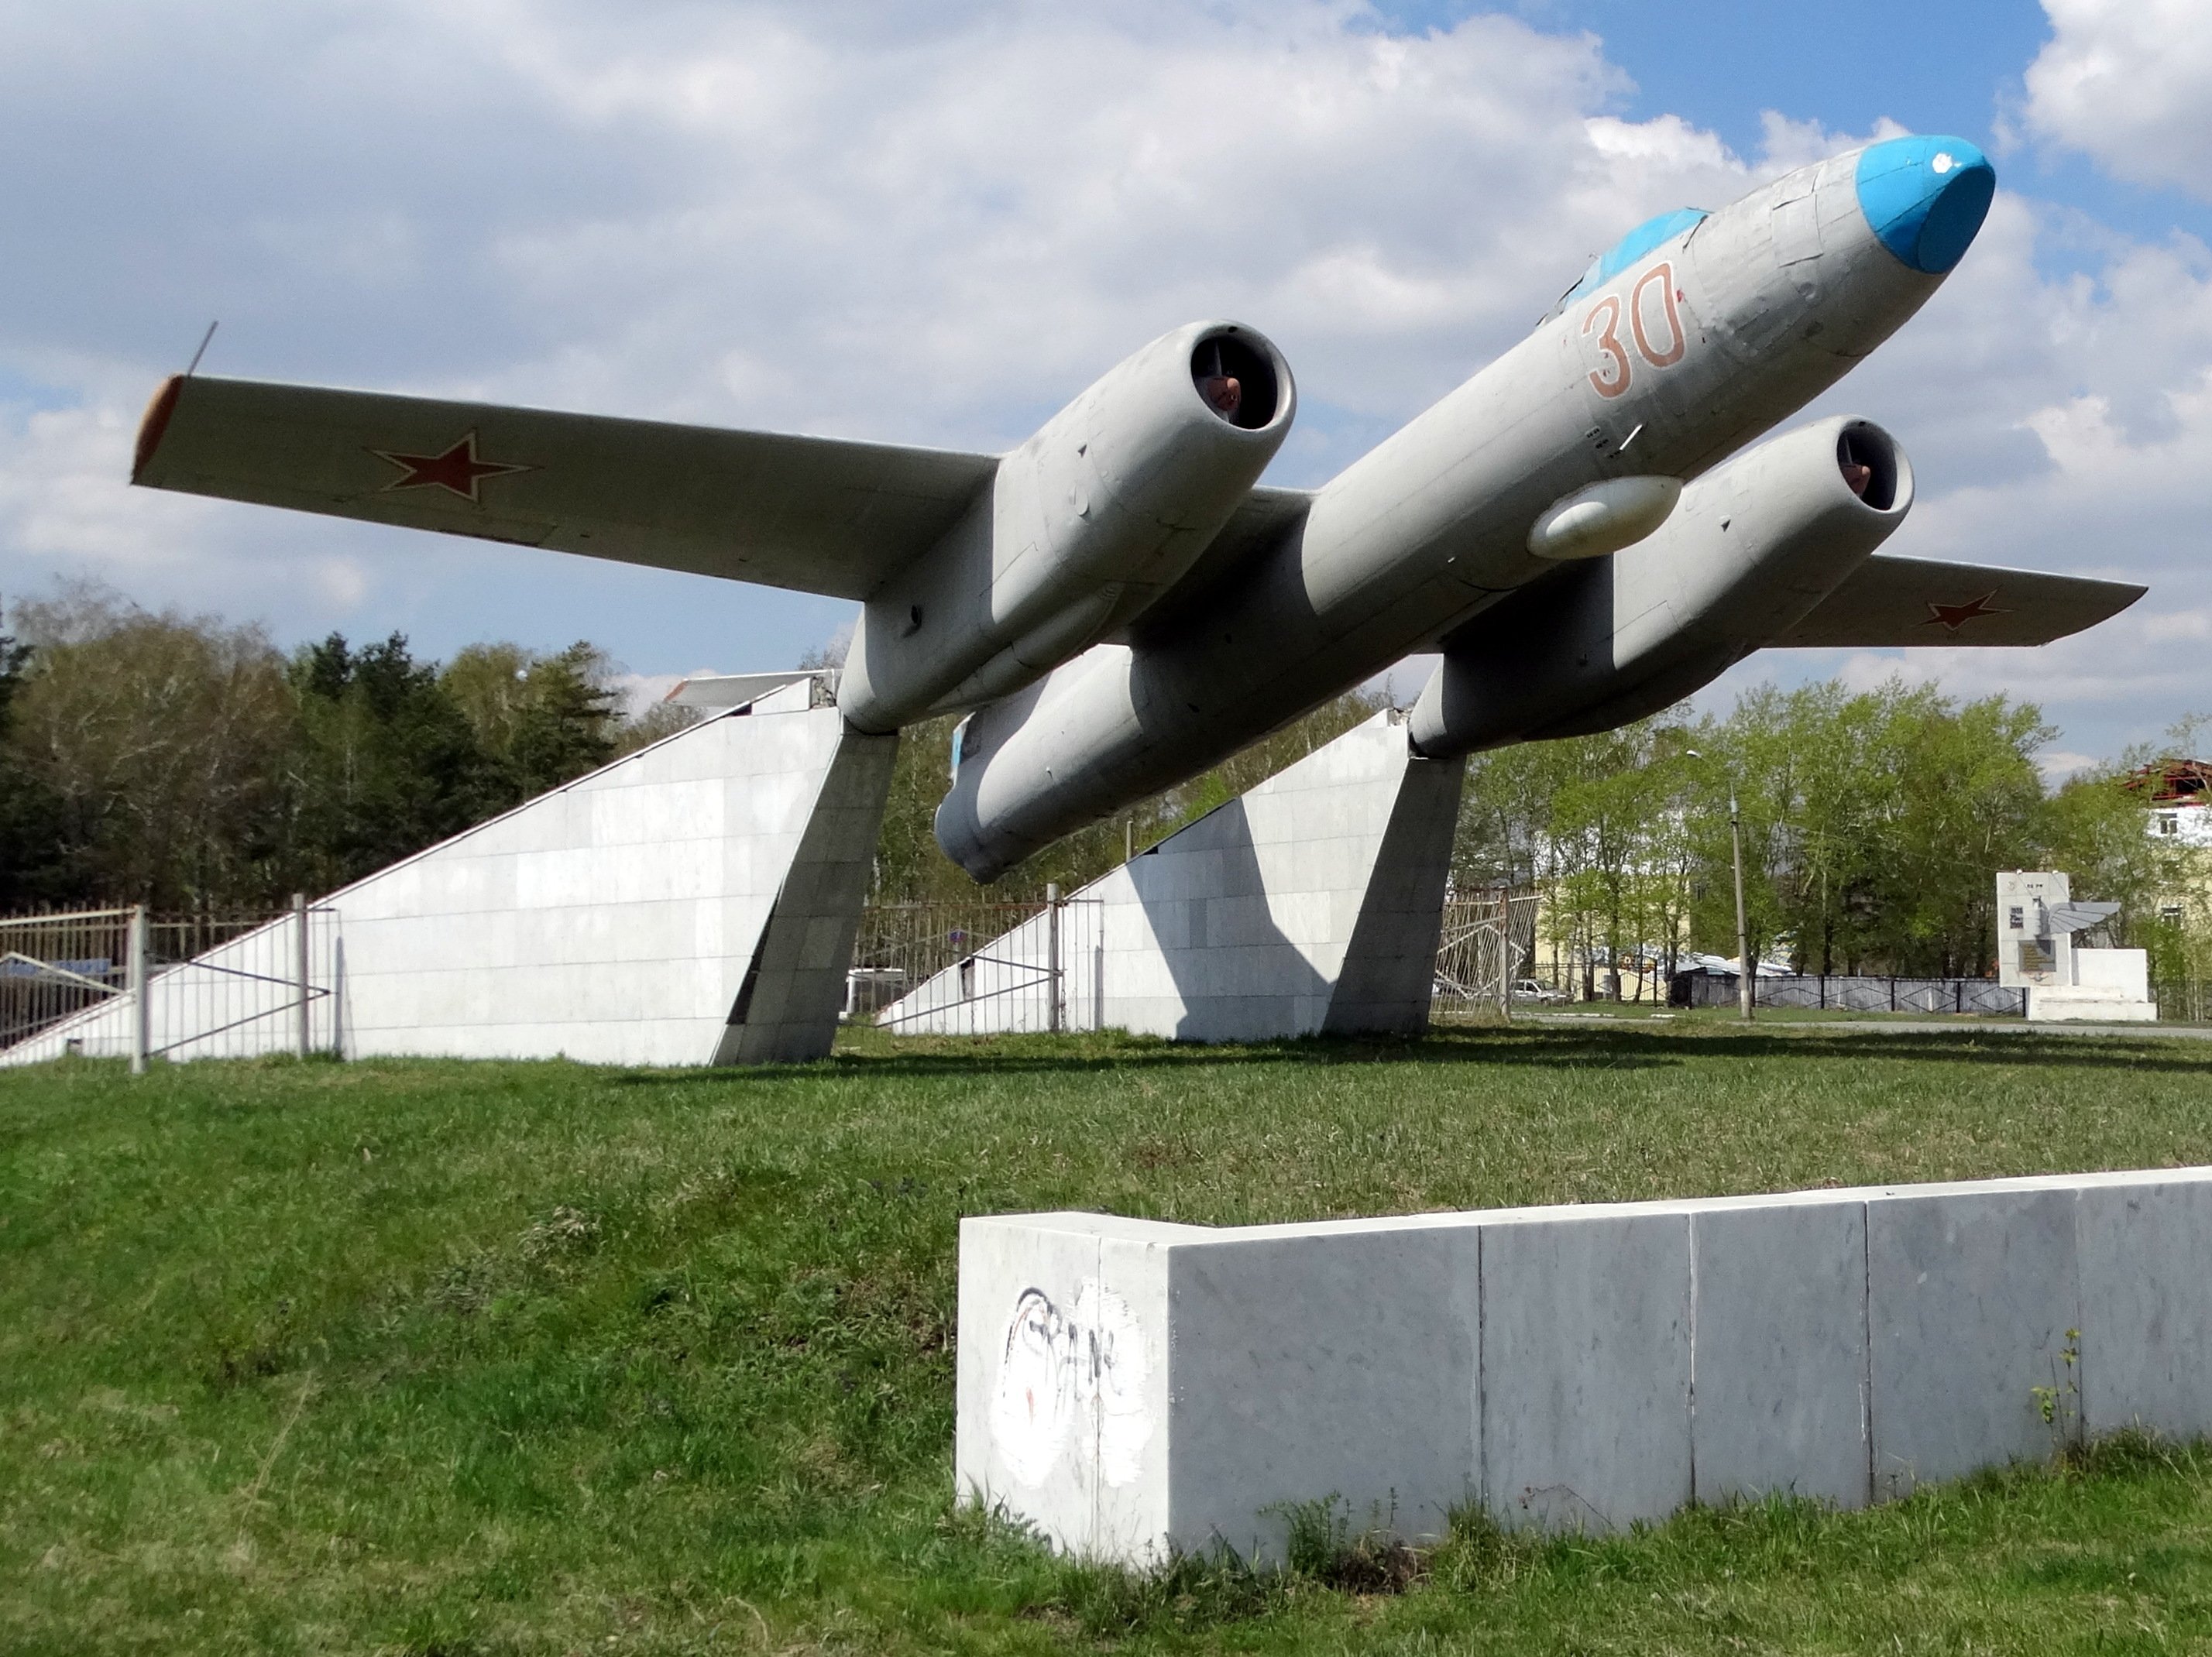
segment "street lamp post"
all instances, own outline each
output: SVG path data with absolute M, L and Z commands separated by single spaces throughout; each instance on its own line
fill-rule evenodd
M 1750 957 L 1743 880 L 1740 813 L 1735 782 L 1731 770 L 1729 780 L 1729 800 L 1739 969 L 1739 1002 L 1741 1018 L 1747 1023 L 1754 1019 L 1756 966 Z M 1705 756 L 1692 749 L 1684 750 L 1686 758 L 1702 760 Z

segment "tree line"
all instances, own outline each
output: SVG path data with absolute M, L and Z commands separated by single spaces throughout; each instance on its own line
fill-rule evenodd
M 12 606 L 0 635 L 0 911 L 145 902 L 167 911 L 237 911 L 276 907 L 295 892 L 326 893 L 685 726 L 698 716 L 665 703 L 625 715 L 605 653 L 585 641 L 549 655 L 501 641 L 468 646 L 442 663 L 417 657 L 402 634 L 358 645 L 338 634 L 285 652 L 260 628 L 171 610 L 152 613 L 105 587 L 82 582 Z M 1354 691 L 1200 777 L 1053 847 L 992 889 L 994 897 L 1035 899 L 1054 881 L 1070 889 L 1258 781 L 1383 707 L 1383 696 Z M 872 893 L 882 903 L 975 897 L 976 887 L 936 848 L 933 815 L 945 787 L 953 719 L 914 727 L 901 744 Z M 825 649 L 799 665 L 833 667 L 842 652 Z
M 1591 980 L 1600 964 L 1643 960 L 1664 971 L 1681 949 L 1735 954 L 1728 799 L 1739 804 L 1753 954 L 1814 972 L 1980 975 L 1994 960 L 1993 874 L 2006 867 L 2069 870 L 2077 895 L 2125 903 L 2118 940 L 2150 946 L 2164 976 L 2206 975 L 2202 938 L 2161 913 L 2163 896 L 2190 883 L 2185 854 L 2146 835 L 2143 802 L 2127 785 L 2147 750 L 2046 787 L 2035 761 L 2054 734 L 2034 706 L 2001 695 L 1966 702 L 1898 682 L 1856 693 L 1836 683 L 1747 692 L 1725 715 L 1674 710 L 1609 733 L 1506 749 L 1470 759 L 1452 866 L 1458 891 L 1509 887 L 1542 891 L 1550 953 Z M 0 909 L 144 901 L 168 910 L 254 909 L 344 884 L 674 731 L 696 716 L 663 703 L 634 717 L 622 711 L 609 659 L 586 642 L 547 655 L 502 642 L 471 645 L 442 663 L 418 658 L 401 634 L 360 645 L 337 635 L 285 652 L 258 628 L 138 607 L 110 590 L 80 584 L 13 607 L 0 638 Z M 1069 837 L 1007 875 L 988 895 L 1034 901 L 1049 883 L 1071 890 L 1382 710 L 1389 696 L 1370 688 L 1339 697 L 1199 777 Z M 937 849 L 933 831 L 956 720 L 915 726 L 901 744 L 871 894 L 884 903 L 975 899 L 978 889 Z M 2184 752 L 2212 727 L 2199 719 L 2176 727 L 2167 751 Z M 831 650 L 801 665 L 835 665 Z
M 80 583 L 48 599 L 15 604 L 0 640 L 0 910 L 144 902 L 168 910 L 216 911 L 271 907 L 293 891 L 326 892 L 593 768 L 671 726 L 666 713 L 626 719 L 618 710 L 605 658 L 586 643 L 548 656 L 502 642 L 470 646 L 443 664 L 417 659 L 402 634 L 358 646 L 337 634 L 285 653 L 259 628 L 173 612 L 149 613 L 109 590 Z
M 1644 963 L 1663 977 L 1683 949 L 1736 956 L 1729 806 L 1733 796 L 1741 826 L 1747 930 L 1753 956 L 1808 973 L 1979 977 L 1996 969 L 1995 874 L 2005 869 L 2067 870 L 2077 897 L 2122 901 L 2112 942 L 2150 950 L 2154 977 L 2203 977 L 2212 967 L 2204 937 L 2169 900 L 2204 881 L 2186 852 L 2152 839 L 2134 774 L 2154 752 L 2145 749 L 2046 786 L 2036 759 L 2055 734 L 2035 706 L 2002 695 L 1963 701 L 1894 679 L 1872 690 L 1851 691 L 1838 682 L 1746 692 L 1728 713 L 1695 716 L 1680 708 L 1609 733 L 1503 750 L 1472 759 L 1454 857 L 1458 883 L 1535 889 L 1547 895 L 1544 945 L 1591 992 L 1607 963 Z M 2160 751 L 2183 753 L 2206 732 L 2207 720 L 2184 719 Z

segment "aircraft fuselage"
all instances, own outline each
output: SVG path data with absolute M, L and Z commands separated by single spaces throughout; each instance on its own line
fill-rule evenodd
M 1304 519 L 1208 599 L 1157 622 L 1139 616 L 1125 641 L 1100 645 L 973 718 L 963 731 L 955 784 L 937 816 L 939 843 L 974 876 L 987 880 L 1073 828 L 1189 775 L 1417 650 L 1431 646 L 1560 565 L 1531 549 L 1532 530 L 1560 502 L 1614 479 L 1692 480 L 1802 406 L 1887 339 L 1934 293 L 1978 226 L 1990 194 L 1989 164 L 1971 147 L 1953 140 L 1900 139 L 1802 168 L 1725 208 L 1606 257 L 1532 334 L 1317 491 Z

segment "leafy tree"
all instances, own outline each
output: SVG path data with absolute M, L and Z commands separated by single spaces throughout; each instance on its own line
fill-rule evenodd
M 0 631 L 0 735 L 6 731 L 14 699 L 21 684 L 25 669 L 32 654 L 30 648 L 6 633 Z
M 287 762 L 289 873 L 301 889 L 320 891 L 339 886 L 465 828 L 507 804 L 507 781 L 486 754 L 459 701 L 441 682 L 435 665 L 415 659 L 402 634 L 357 649 L 336 633 L 295 654 L 288 674 L 299 711 L 298 738 Z
M 1742 828 L 1747 920 L 1753 956 L 1820 972 L 1981 973 L 1991 957 L 1994 872 L 2035 861 L 2044 806 L 2033 754 L 2051 734 L 2035 709 L 2000 697 L 1965 704 L 1896 682 L 1859 694 L 1836 683 L 1747 691 L 1727 717 L 1689 720 L 1679 711 L 1599 735 L 1521 746 L 1473 759 L 1455 853 L 1455 877 L 1464 885 L 1498 880 L 1545 892 L 1547 939 L 1594 988 L 1596 963 L 1652 954 L 1663 971 L 1682 943 L 1733 957 L 1736 939 L 1728 799 L 1735 791 Z
M 672 737 L 698 724 L 703 716 L 701 710 L 663 701 L 653 702 L 622 721 L 612 735 L 609 761 L 620 758 Z
M 949 784 L 951 737 L 958 720 L 947 716 L 907 727 L 900 737 L 884 820 L 879 830 L 872 893 L 872 901 L 888 903 L 964 899 L 976 896 L 976 885 L 940 852 L 933 836 L 933 814 Z
M 592 645 L 580 641 L 557 653 L 544 656 L 508 642 L 474 645 L 459 651 L 439 675 L 439 683 L 467 719 L 480 750 L 494 766 L 504 804 L 516 804 L 605 763 L 615 754 L 618 723 L 605 658 Z
M 2212 717 L 2192 714 L 2178 720 L 2159 744 L 2132 747 L 2117 762 L 2075 773 L 2055 791 L 2046 806 L 2045 840 L 2050 865 L 2072 872 L 2074 890 L 2081 897 L 2119 901 L 2123 908 L 2109 930 L 2117 945 L 2147 949 L 2154 980 L 2212 977 L 2212 930 L 2205 925 L 2212 903 L 2212 853 L 2148 833 L 2150 801 L 2140 774 L 2160 760 L 2197 756 L 2212 730 Z
M 29 646 L 0 631 L 0 909 L 13 908 L 64 895 L 56 890 L 56 802 L 10 741 L 14 707 L 28 676 L 34 654 Z
M 152 615 L 106 588 L 82 583 L 65 586 L 53 600 L 18 604 L 15 620 L 35 665 L 9 692 L 9 744 L 14 763 L 46 801 L 49 895 L 99 901 L 147 901 L 169 908 L 224 903 L 258 883 L 271 853 L 279 759 L 290 736 L 295 712 L 285 689 L 283 661 L 261 629 L 168 611 Z

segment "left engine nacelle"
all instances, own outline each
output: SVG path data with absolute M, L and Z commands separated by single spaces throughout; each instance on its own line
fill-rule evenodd
M 1279 448 L 1295 414 L 1295 388 L 1286 361 L 1264 336 L 1234 323 L 1194 323 L 1155 340 L 1109 372 L 1000 462 L 994 479 L 940 543 L 869 597 L 846 665 L 838 699 L 847 720 L 863 731 L 886 731 L 927 715 L 977 705 L 1010 695 L 1133 618 L 1183 574 L 1227 523 Z

